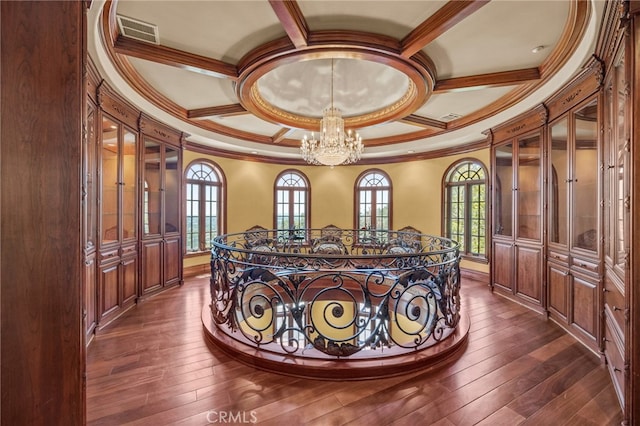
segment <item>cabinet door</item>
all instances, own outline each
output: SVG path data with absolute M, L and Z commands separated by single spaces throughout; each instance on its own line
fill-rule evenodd
M 134 303 L 137 295 L 137 282 L 138 270 L 137 256 L 133 255 L 122 259 L 121 264 L 123 300 L 123 306 L 125 306 Z
M 495 235 L 512 236 L 513 210 L 513 145 L 510 143 L 495 148 L 495 171 L 494 194 L 494 224 L 493 229 Z
M 515 251 L 517 268 L 516 275 L 516 281 L 517 285 L 516 292 L 517 294 L 526 296 L 531 299 L 539 303 L 542 303 L 542 252 L 541 248 L 537 247 L 516 246 Z
M 180 238 L 169 238 L 165 240 L 164 247 L 164 285 L 170 285 L 177 284 L 180 280 L 180 265 L 181 259 Z
M 597 331 L 597 321 L 599 316 L 596 311 L 599 304 L 597 288 L 598 288 L 598 280 L 594 278 L 574 272 L 572 272 L 572 317 L 572 324 L 576 326 L 582 331 L 595 340 Z
M 513 253 L 514 249 L 513 244 L 509 242 L 505 243 L 498 241 L 494 241 L 494 253 L 492 265 L 493 269 L 493 276 L 494 278 L 493 283 L 502 287 L 512 290 L 514 277 L 513 270 L 514 261 Z
M 568 129 L 568 119 L 564 117 L 553 124 L 550 129 L 549 156 L 549 201 L 548 205 L 549 219 L 549 242 L 566 247 L 568 246 L 568 219 L 569 215 L 568 190 L 569 182 Z
M 161 167 L 161 159 L 160 144 L 147 138 L 144 142 L 144 152 L 143 159 L 144 163 L 143 178 L 144 191 L 143 208 L 143 234 L 145 237 L 150 236 L 159 236 L 161 233 L 161 188 L 162 184 Z
M 164 168 L 164 230 L 165 234 L 180 233 L 180 223 L 179 216 L 181 203 L 179 193 L 180 177 L 181 173 L 180 168 L 178 150 L 170 146 L 165 145 Z
M 118 165 L 119 159 L 119 125 L 115 122 L 104 116 L 102 120 L 101 157 L 101 179 L 100 214 L 101 241 L 103 245 L 119 241 L 120 230 L 118 217 L 119 201 L 119 178 L 118 173 L 119 169 Z
M 574 113 L 575 142 L 574 142 L 571 184 L 572 204 L 572 247 L 594 252 L 598 252 L 598 216 L 599 204 L 598 175 L 599 171 L 598 150 L 598 110 L 597 99 L 594 100 Z
M 162 248 L 160 239 L 155 241 L 144 241 L 142 247 L 142 289 L 141 293 L 147 293 L 156 290 L 162 286 Z
M 96 297 L 97 293 L 96 282 L 96 254 L 94 252 L 85 258 L 84 267 L 84 313 L 87 339 L 92 334 L 95 328 L 97 320 L 97 301 Z
M 88 103 L 87 128 L 87 136 L 83 154 L 84 193 L 83 212 L 83 237 L 85 250 L 94 250 L 97 244 L 96 238 L 97 236 L 97 183 L 96 179 L 98 167 L 96 162 L 97 158 L 96 129 L 96 118 L 95 107 L 90 103 Z
M 100 303 L 99 307 L 100 311 L 99 318 L 103 320 L 115 311 L 119 310 L 120 304 L 119 269 L 119 261 L 111 264 L 101 266 L 99 273 Z
M 136 134 L 124 128 L 122 147 L 121 170 L 120 186 L 122 193 L 122 205 L 121 209 L 122 219 L 123 241 L 132 241 L 137 239 L 136 227 L 137 219 L 136 213 L 137 209 L 137 138 Z
M 613 89 L 614 103 L 614 126 L 613 130 L 614 140 L 615 169 L 614 186 L 615 191 L 614 224 L 614 256 L 615 272 L 624 279 L 629 242 L 629 209 L 630 205 L 629 190 L 629 180 L 630 170 L 629 166 L 630 146 L 629 132 L 630 114 L 630 108 L 629 104 L 630 94 L 624 55 L 623 53 L 617 60 L 614 67 L 614 85 Z
M 541 198 L 542 194 L 541 167 L 541 134 L 537 133 L 530 136 L 524 137 L 518 140 L 517 196 L 517 232 L 516 237 L 519 238 L 541 241 Z
M 569 271 L 567 267 L 559 264 L 548 262 L 547 265 L 547 269 L 549 308 L 551 316 L 561 319 L 562 321 L 566 323 L 568 312 Z

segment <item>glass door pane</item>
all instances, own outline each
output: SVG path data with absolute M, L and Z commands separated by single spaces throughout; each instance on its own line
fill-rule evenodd
M 628 101 L 625 59 L 621 56 L 615 66 L 614 75 L 614 93 L 616 109 L 614 136 L 615 134 L 616 164 L 615 189 L 616 193 L 615 220 L 615 262 L 623 271 L 626 257 L 628 242 L 628 226 L 627 205 L 628 185 L 626 181 L 630 170 L 626 170 L 627 166 L 627 159 L 630 149 L 627 128 L 629 122 L 628 109 Z
M 512 228 L 513 204 L 513 145 L 510 143 L 496 148 L 495 153 L 495 173 L 496 181 L 494 186 L 495 190 L 494 227 L 494 235 L 513 236 Z
M 145 235 L 159 235 L 161 231 L 160 225 L 161 221 L 160 213 L 161 211 L 161 176 L 160 171 L 161 159 L 160 144 L 145 138 L 144 147 L 144 171 L 143 180 L 145 192 L 143 206 L 143 227 Z
M 179 191 L 180 174 L 178 160 L 178 150 L 167 145 L 165 148 L 165 167 L 164 190 L 165 198 L 164 202 L 165 220 L 165 232 L 179 232 L 179 212 L 180 208 Z
M 124 134 L 122 148 L 122 216 L 123 239 L 132 239 L 136 238 L 137 182 L 136 178 L 137 150 L 137 138 L 135 133 L 125 129 Z
M 566 117 L 552 125 L 550 133 L 550 142 L 549 159 L 550 163 L 549 190 L 549 241 L 566 246 L 568 242 L 568 173 L 568 153 L 567 149 L 568 133 L 567 119 Z
M 101 146 L 101 198 L 100 202 L 101 212 L 101 236 L 103 244 L 119 241 L 118 214 L 118 189 L 119 185 L 118 170 L 118 145 L 119 126 L 113 121 L 103 116 L 102 123 Z
M 575 132 L 574 162 L 573 166 L 572 195 L 573 218 L 572 222 L 573 228 L 572 238 L 574 247 L 595 251 L 597 250 L 598 200 L 598 151 L 597 147 L 598 135 L 598 110 L 597 101 L 595 100 L 574 114 Z
M 518 141 L 518 168 L 517 173 L 518 179 L 517 192 L 518 196 L 517 203 L 517 230 L 518 228 L 517 237 L 536 240 L 541 240 L 541 138 L 539 133 L 534 135 L 523 138 Z
M 85 153 L 85 168 L 84 170 L 86 182 L 85 211 L 85 235 L 87 247 L 95 247 L 97 235 L 97 212 L 96 195 L 97 189 L 96 174 L 98 169 L 97 164 L 96 133 L 96 116 L 95 109 L 88 103 L 87 130 L 87 141 Z

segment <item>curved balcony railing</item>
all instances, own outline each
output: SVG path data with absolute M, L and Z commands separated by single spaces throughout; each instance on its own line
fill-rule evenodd
M 262 229 L 220 236 L 213 241 L 211 265 L 211 312 L 218 329 L 240 342 L 262 350 L 313 358 L 341 357 L 364 358 L 397 355 L 430 347 L 446 339 L 455 329 L 460 317 L 459 245 L 450 239 L 411 232 L 389 231 L 343 230 L 332 226 L 323 229 L 283 230 Z

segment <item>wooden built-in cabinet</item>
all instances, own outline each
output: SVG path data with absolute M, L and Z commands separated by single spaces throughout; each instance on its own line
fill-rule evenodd
M 602 163 L 601 136 L 603 127 L 600 109 L 601 64 L 594 60 L 589 67 L 563 90 L 546 102 L 550 114 L 549 118 L 546 156 L 547 210 L 547 244 L 546 275 L 549 317 L 565 328 L 595 353 L 600 353 L 602 275 L 601 246 L 602 240 L 601 177 Z
M 493 235 L 492 244 L 491 283 L 493 290 L 519 301 L 538 311 L 544 310 L 545 296 L 543 284 L 543 230 L 544 226 L 543 207 L 544 188 L 543 183 L 543 155 L 544 135 L 542 126 L 545 122 L 547 111 L 543 108 L 536 108 L 524 116 L 491 130 L 490 136 L 492 140 L 492 163 Z
M 182 282 L 181 192 L 182 184 L 182 146 L 184 135 L 145 116 L 124 101 L 103 82 L 98 82 L 97 74 L 91 66 L 87 84 L 86 127 L 83 148 L 83 257 L 85 270 L 83 276 L 83 313 L 87 344 L 104 327 L 144 297 Z
M 97 72 L 93 66 L 89 66 L 86 81 L 86 90 L 87 96 L 85 109 L 86 121 L 82 147 L 82 216 L 82 234 L 83 248 L 82 257 L 84 270 L 82 280 L 83 319 L 85 334 L 85 346 L 92 340 L 97 323 L 97 269 L 96 265 L 97 235 L 97 195 L 98 191 L 97 184 L 97 133 L 98 124 L 97 120 L 99 114 L 96 96 L 96 90 L 99 83 Z
M 613 34 L 610 63 L 606 71 L 604 85 L 604 119 L 603 170 L 604 242 L 603 246 L 604 268 L 603 309 L 604 333 L 602 339 L 602 346 L 612 380 L 621 403 L 628 415 L 632 408 L 626 398 L 632 393 L 629 363 L 633 354 L 629 347 L 630 321 L 630 301 L 629 258 L 631 239 L 630 235 L 631 189 L 631 127 L 632 117 L 631 84 L 632 76 L 630 63 L 633 50 L 625 9 L 614 9 L 611 18 L 623 23 L 619 34 Z
M 640 197 L 635 197 L 640 181 L 635 165 L 640 161 L 640 115 L 633 109 L 640 101 L 640 74 L 637 61 L 640 56 L 640 1 L 607 2 L 602 20 L 604 29 L 600 35 L 594 55 L 576 77 L 539 107 L 546 111 L 546 123 L 532 120 L 537 108 L 490 131 L 489 136 L 492 147 L 492 240 L 491 285 L 493 290 L 543 312 L 605 361 L 625 415 L 625 424 L 634 424 L 640 417 L 640 293 L 635 279 L 640 251 L 640 239 L 633 235 L 640 226 Z M 542 152 L 537 149 L 537 139 L 544 140 Z
M 141 221 L 143 257 L 140 292 L 141 296 L 152 294 L 164 288 L 182 283 L 181 193 L 182 181 L 182 164 L 181 147 L 183 135 L 143 115 L 141 116 L 140 125 L 143 140 L 142 157 L 142 221 Z
M 137 116 L 135 110 L 117 99 L 101 86 L 98 90 L 101 109 L 98 157 L 98 179 L 100 187 L 98 199 L 98 233 L 97 312 L 98 328 L 103 327 L 124 311 L 134 305 L 137 297 L 138 259 L 138 149 Z

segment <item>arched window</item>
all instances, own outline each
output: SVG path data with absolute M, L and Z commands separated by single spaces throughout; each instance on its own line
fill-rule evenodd
M 282 230 L 291 230 L 308 228 L 310 223 L 309 216 L 310 209 L 309 186 L 307 178 L 301 172 L 294 170 L 288 170 L 283 172 L 277 177 L 275 185 L 275 228 Z
M 445 174 L 444 183 L 445 198 L 443 220 L 443 228 L 445 236 L 456 241 L 460 244 L 460 251 L 463 256 L 486 258 L 486 250 L 487 207 L 486 200 L 487 172 L 482 163 L 473 159 L 464 159 L 452 165 Z
M 186 225 L 185 229 L 186 249 L 187 253 L 205 251 L 210 249 L 213 238 L 222 233 L 223 215 L 223 175 L 215 165 L 207 161 L 199 160 L 190 164 L 186 171 Z
M 365 231 L 374 231 L 370 236 L 375 236 L 375 230 L 387 230 L 391 229 L 391 213 L 392 209 L 391 200 L 391 183 L 389 177 L 382 170 L 369 170 L 361 174 L 356 183 L 356 204 L 355 208 L 356 216 L 356 228 L 364 231 L 359 233 L 359 239 L 368 237 L 370 233 Z

